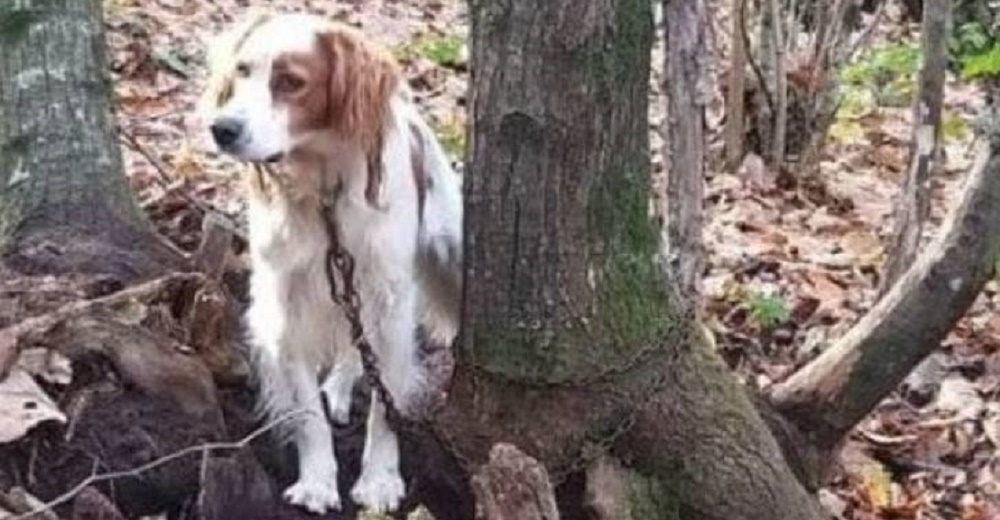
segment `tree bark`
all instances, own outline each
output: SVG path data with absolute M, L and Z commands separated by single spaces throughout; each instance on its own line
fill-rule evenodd
M 771 40 L 771 47 L 774 77 L 775 109 L 773 129 L 774 133 L 772 141 L 773 149 L 771 155 L 772 167 L 778 170 L 783 168 L 785 160 L 788 114 L 788 95 L 786 65 L 786 49 L 782 31 L 783 19 L 780 0 L 768 0 L 768 6 L 764 7 L 771 13 L 771 32 L 767 35 Z
M 734 172 L 739 166 L 744 154 L 745 113 L 744 108 L 746 85 L 747 50 L 742 37 L 743 25 L 745 23 L 744 0 L 731 0 L 731 45 L 730 68 L 727 78 L 726 118 L 725 135 L 726 167 Z
M 684 300 L 697 308 L 699 304 L 700 285 L 704 259 L 703 249 L 704 149 L 704 134 L 705 82 L 706 40 L 704 19 L 705 9 L 703 0 L 693 0 L 685 2 L 665 1 L 666 63 L 663 90 L 666 94 L 668 103 L 667 117 L 668 135 L 664 157 L 669 158 L 667 172 L 668 237 L 667 248 L 671 269 L 679 283 Z
M 509 442 L 544 465 L 556 485 L 612 447 L 678 496 L 678 502 L 701 518 L 734 520 L 775 518 L 820 519 L 818 508 L 791 473 L 776 444 L 741 387 L 707 344 L 691 314 L 680 311 L 679 298 L 658 257 L 660 235 L 649 216 L 647 96 L 652 25 L 648 0 L 583 1 L 494 0 L 472 2 L 471 159 L 465 183 L 466 247 L 464 324 L 449 401 L 436 421 L 443 436 L 468 466 L 483 464 L 493 444 Z M 649 518 L 671 518 L 677 508 L 652 512 Z
M 0 247 L 9 266 L 37 271 L 116 272 L 126 278 L 167 262 L 176 263 L 180 258 L 158 240 L 132 200 L 123 172 L 110 109 L 110 84 L 106 71 L 99 1 L 26 0 L 0 3 L 0 108 Z M 123 254 L 107 266 L 108 246 L 114 246 Z
M 659 476 L 669 483 L 681 504 L 679 517 L 688 520 L 730 520 L 817 519 L 826 517 L 786 463 L 780 447 L 748 398 L 745 389 L 732 376 L 729 370 L 693 327 L 685 340 L 669 344 L 672 361 L 662 368 L 663 387 L 641 406 L 633 429 L 624 437 L 620 448 L 640 470 Z
M 923 65 L 919 77 L 917 98 L 914 104 L 913 117 L 914 121 L 909 154 L 909 168 L 896 204 L 894 233 L 889 259 L 881 285 L 881 292 L 885 293 L 913 263 L 917 255 L 924 225 L 930 211 L 929 188 L 932 166 L 937 155 L 947 61 L 947 46 L 950 38 L 951 0 L 937 0 L 928 4 L 923 11 L 922 34 Z
M 602 382 L 644 371 L 651 349 L 668 329 L 671 303 L 666 294 L 666 278 L 652 265 L 660 244 L 649 218 L 648 82 L 652 27 L 648 0 L 587 1 L 566 0 L 546 2 L 517 0 L 475 2 L 472 6 L 472 117 L 470 174 L 465 178 L 466 274 L 463 331 L 446 421 L 462 434 L 463 451 L 482 460 L 494 443 L 510 441 L 546 465 L 555 476 L 564 473 L 596 419 L 624 406 L 633 395 L 603 396 Z M 532 391 L 532 413 L 524 414 L 525 391 Z
M 773 389 L 770 399 L 776 408 L 810 435 L 819 448 L 832 449 L 875 405 L 895 388 L 917 364 L 935 349 L 969 308 L 993 274 L 997 252 L 1000 248 L 1000 158 L 994 136 L 990 152 L 983 151 L 967 182 L 962 202 L 945 225 L 945 232 L 872 309 L 843 337 L 821 355 Z

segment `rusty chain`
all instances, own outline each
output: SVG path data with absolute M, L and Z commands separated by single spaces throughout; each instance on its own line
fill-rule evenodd
M 334 216 L 336 193 L 329 193 L 321 208 L 321 215 L 328 239 L 328 245 L 324 267 L 329 285 L 331 300 L 341 307 L 349 324 L 351 341 L 359 352 L 366 381 L 374 394 L 373 399 L 378 398 L 383 406 L 386 419 L 391 428 L 398 432 L 406 424 L 406 419 L 395 405 L 394 398 L 382 380 L 377 356 L 365 333 L 361 318 L 361 300 L 355 284 L 355 258 L 342 246 Z M 337 272 L 341 278 L 338 284 Z

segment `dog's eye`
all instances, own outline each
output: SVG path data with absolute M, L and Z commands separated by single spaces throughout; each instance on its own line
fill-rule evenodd
M 236 65 L 236 72 L 239 77 L 243 78 L 250 77 L 251 69 L 249 64 L 245 62 L 241 62 Z
M 277 93 L 292 94 L 302 89 L 305 85 L 305 80 L 298 76 L 292 74 L 284 73 L 275 76 L 272 81 L 272 89 Z

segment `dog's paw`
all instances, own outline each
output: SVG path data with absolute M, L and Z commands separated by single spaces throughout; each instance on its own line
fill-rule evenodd
M 364 472 L 356 483 L 351 492 L 351 496 L 354 502 L 374 512 L 387 512 L 396 510 L 405 494 L 405 485 L 398 471 L 379 471 L 375 472 Z
M 303 478 L 285 490 L 283 496 L 288 503 L 302 507 L 312 513 L 323 514 L 330 510 L 338 510 L 342 507 L 337 486 L 337 481 L 335 473 L 331 478 Z

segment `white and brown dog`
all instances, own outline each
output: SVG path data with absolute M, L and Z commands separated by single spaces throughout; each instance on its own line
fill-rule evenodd
M 251 305 L 246 318 L 260 383 L 262 408 L 274 417 L 306 408 L 288 432 L 298 454 L 298 480 L 283 493 L 288 501 L 317 513 L 341 507 L 332 437 L 320 396 L 325 393 L 334 420 L 347 421 L 353 384 L 363 372 L 343 311 L 332 301 L 325 269 L 328 239 L 321 213 L 324 199 L 336 186 L 335 221 L 343 247 L 354 256 L 365 333 L 377 355 L 383 380 L 400 409 L 406 411 L 424 380 L 418 356 L 418 327 L 433 341 L 449 343 L 457 332 L 462 218 L 460 183 L 432 131 L 417 112 L 393 58 L 353 29 L 308 14 L 256 15 L 223 36 L 209 52 L 210 78 L 202 106 L 218 149 L 246 162 L 273 162 L 278 175 L 248 175 L 248 210 L 251 262 Z M 400 474 L 397 436 L 388 426 L 379 399 L 372 399 L 361 473 L 350 494 L 356 503 L 377 511 L 397 508 L 406 491 Z

